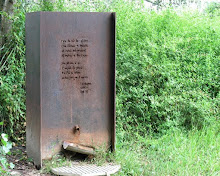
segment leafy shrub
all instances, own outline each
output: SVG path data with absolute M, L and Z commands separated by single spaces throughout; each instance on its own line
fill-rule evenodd
M 8 168 L 12 168 L 11 169 L 15 166 L 14 165 L 13 163 L 8 163 L 8 162 L 5 156 L 8 154 L 10 154 L 10 150 L 12 147 L 12 143 L 8 141 L 8 135 L 4 133 L 1 134 L 0 151 L 0 174 L 8 174 Z M 3 125 L 2 121 L 1 123 L 0 121 L 0 125 Z
M 16 6 L 14 16 L 12 17 L 13 23 L 10 40 L 1 52 L 6 55 L 7 64 L 1 69 L 0 90 L 1 113 L 0 115 L 6 126 L 4 130 L 8 131 L 10 136 L 17 139 L 21 132 L 24 134 L 25 120 L 25 95 L 24 78 L 25 62 L 24 53 L 25 49 L 24 38 L 24 31 L 25 11 L 51 10 L 56 11 L 116 11 L 117 15 L 117 42 L 116 83 L 117 93 L 116 102 L 117 124 L 118 130 L 134 134 L 138 133 L 143 136 L 149 132 L 163 133 L 170 128 L 179 128 L 185 130 L 189 130 L 193 128 L 200 129 L 209 124 L 219 120 L 219 79 L 220 67 L 219 63 L 220 53 L 220 39 L 219 16 L 215 16 L 211 17 L 204 15 L 188 12 L 178 13 L 171 9 L 157 12 L 146 10 L 141 2 L 137 2 L 118 0 L 106 3 L 101 1 L 71 3 L 66 7 L 61 0 L 56 3 L 44 2 L 30 6 L 26 6 L 22 3 Z
M 118 127 L 132 132 L 137 131 L 143 135 L 148 131 L 163 132 L 172 127 L 175 127 L 187 130 L 194 128 L 200 129 L 210 123 L 219 116 L 219 106 L 213 102 L 219 100 L 219 50 L 220 42 L 218 39 L 220 34 L 218 26 L 208 17 L 193 13 L 186 12 L 182 14 L 178 14 L 174 11 L 169 9 L 158 13 L 145 11 L 139 7 L 135 10 L 128 5 L 123 8 L 119 6 L 118 9 L 121 13 L 117 17 L 117 80 L 117 116 L 119 119 Z
M 25 12 L 24 8 L 25 8 L 24 4 L 20 3 L 15 5 L 14 12 L 14 16 L 12 16 L 8 19 L 12 21 L 12 25 L 11 30 L 7 37 L 8 41 L 6 43 L 2 48 L 1 52 L 0 73 L 0 121 L 3 121 L 4 123 L 3 131 L 5 132 L 17 140 L 19 137 L 24 136 L 25 132 L 24 128 L 25 118 L 25 47 L 24 38 L 25 16 Z
M 206 12 L 211 15 L 215 15 L 213 14 L 218 15 L 220 15 L 220 2 L 213 2 L 209 3 L 206 9 Z

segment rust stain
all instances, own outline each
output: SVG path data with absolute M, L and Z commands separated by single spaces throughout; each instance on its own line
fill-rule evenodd
M 51 158 L 52 155 L 62 150 L 62 144 L 64 140 L 77 144 L 94 148 L 103 147 L 114 149 L 115 143 L 115 13 L 60 12 L 36 12 L 27 14 L 26 27 L 26 38 L 27 48 L 26 53 L 27 69 L 26 80 L 27 100 L 27 146 L 28 154 L 34 159 L 35 163 L 41 165 L 43 159 Z

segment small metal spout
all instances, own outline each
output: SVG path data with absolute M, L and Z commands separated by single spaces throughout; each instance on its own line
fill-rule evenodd
M 79 125 L 75 125 L 77 126 L 74 126 L 73 131 L 75 133 L 80 132 L 80 128 Z

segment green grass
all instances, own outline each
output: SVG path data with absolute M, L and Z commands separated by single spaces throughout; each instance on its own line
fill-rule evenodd
M 158 138 L 150 136 L 142 137 L 137 138 L 136 140 L 132 140 L 126 143 L 118 141 L 117 146 L 116 158 L 117 162 L 122 165 L 122 169 L 117 175 L 159 175 L 157 176 L 168 175 L 188 176 L 197 175 L 209 175 L 216 176 L 220 174 L 220 138 L 219 127 L 209 127 L 201 131 L 193 130 L 191 132 L 187 133 L 180 132 L 179 130 L 175 130 L 171 131 L 164 135 Z

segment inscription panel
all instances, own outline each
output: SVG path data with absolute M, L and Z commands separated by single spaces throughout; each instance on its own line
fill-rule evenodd
M 61 63 L 60 67 L 61 67 L 60 71 L 61 79 L 65 81 L 69 81 L 74 84 L 78 84 L 80 85 L 79 90 L 81 94 L 87 93 L 91 90 L 91 86 L 92 84 L 89 78 L 88 70 L 85 66 L 86 60 L 88 59 L 89 41 L 87 38 L 72 38 L 70 39 L 64 39 L 60 41 L 61 45 Z

